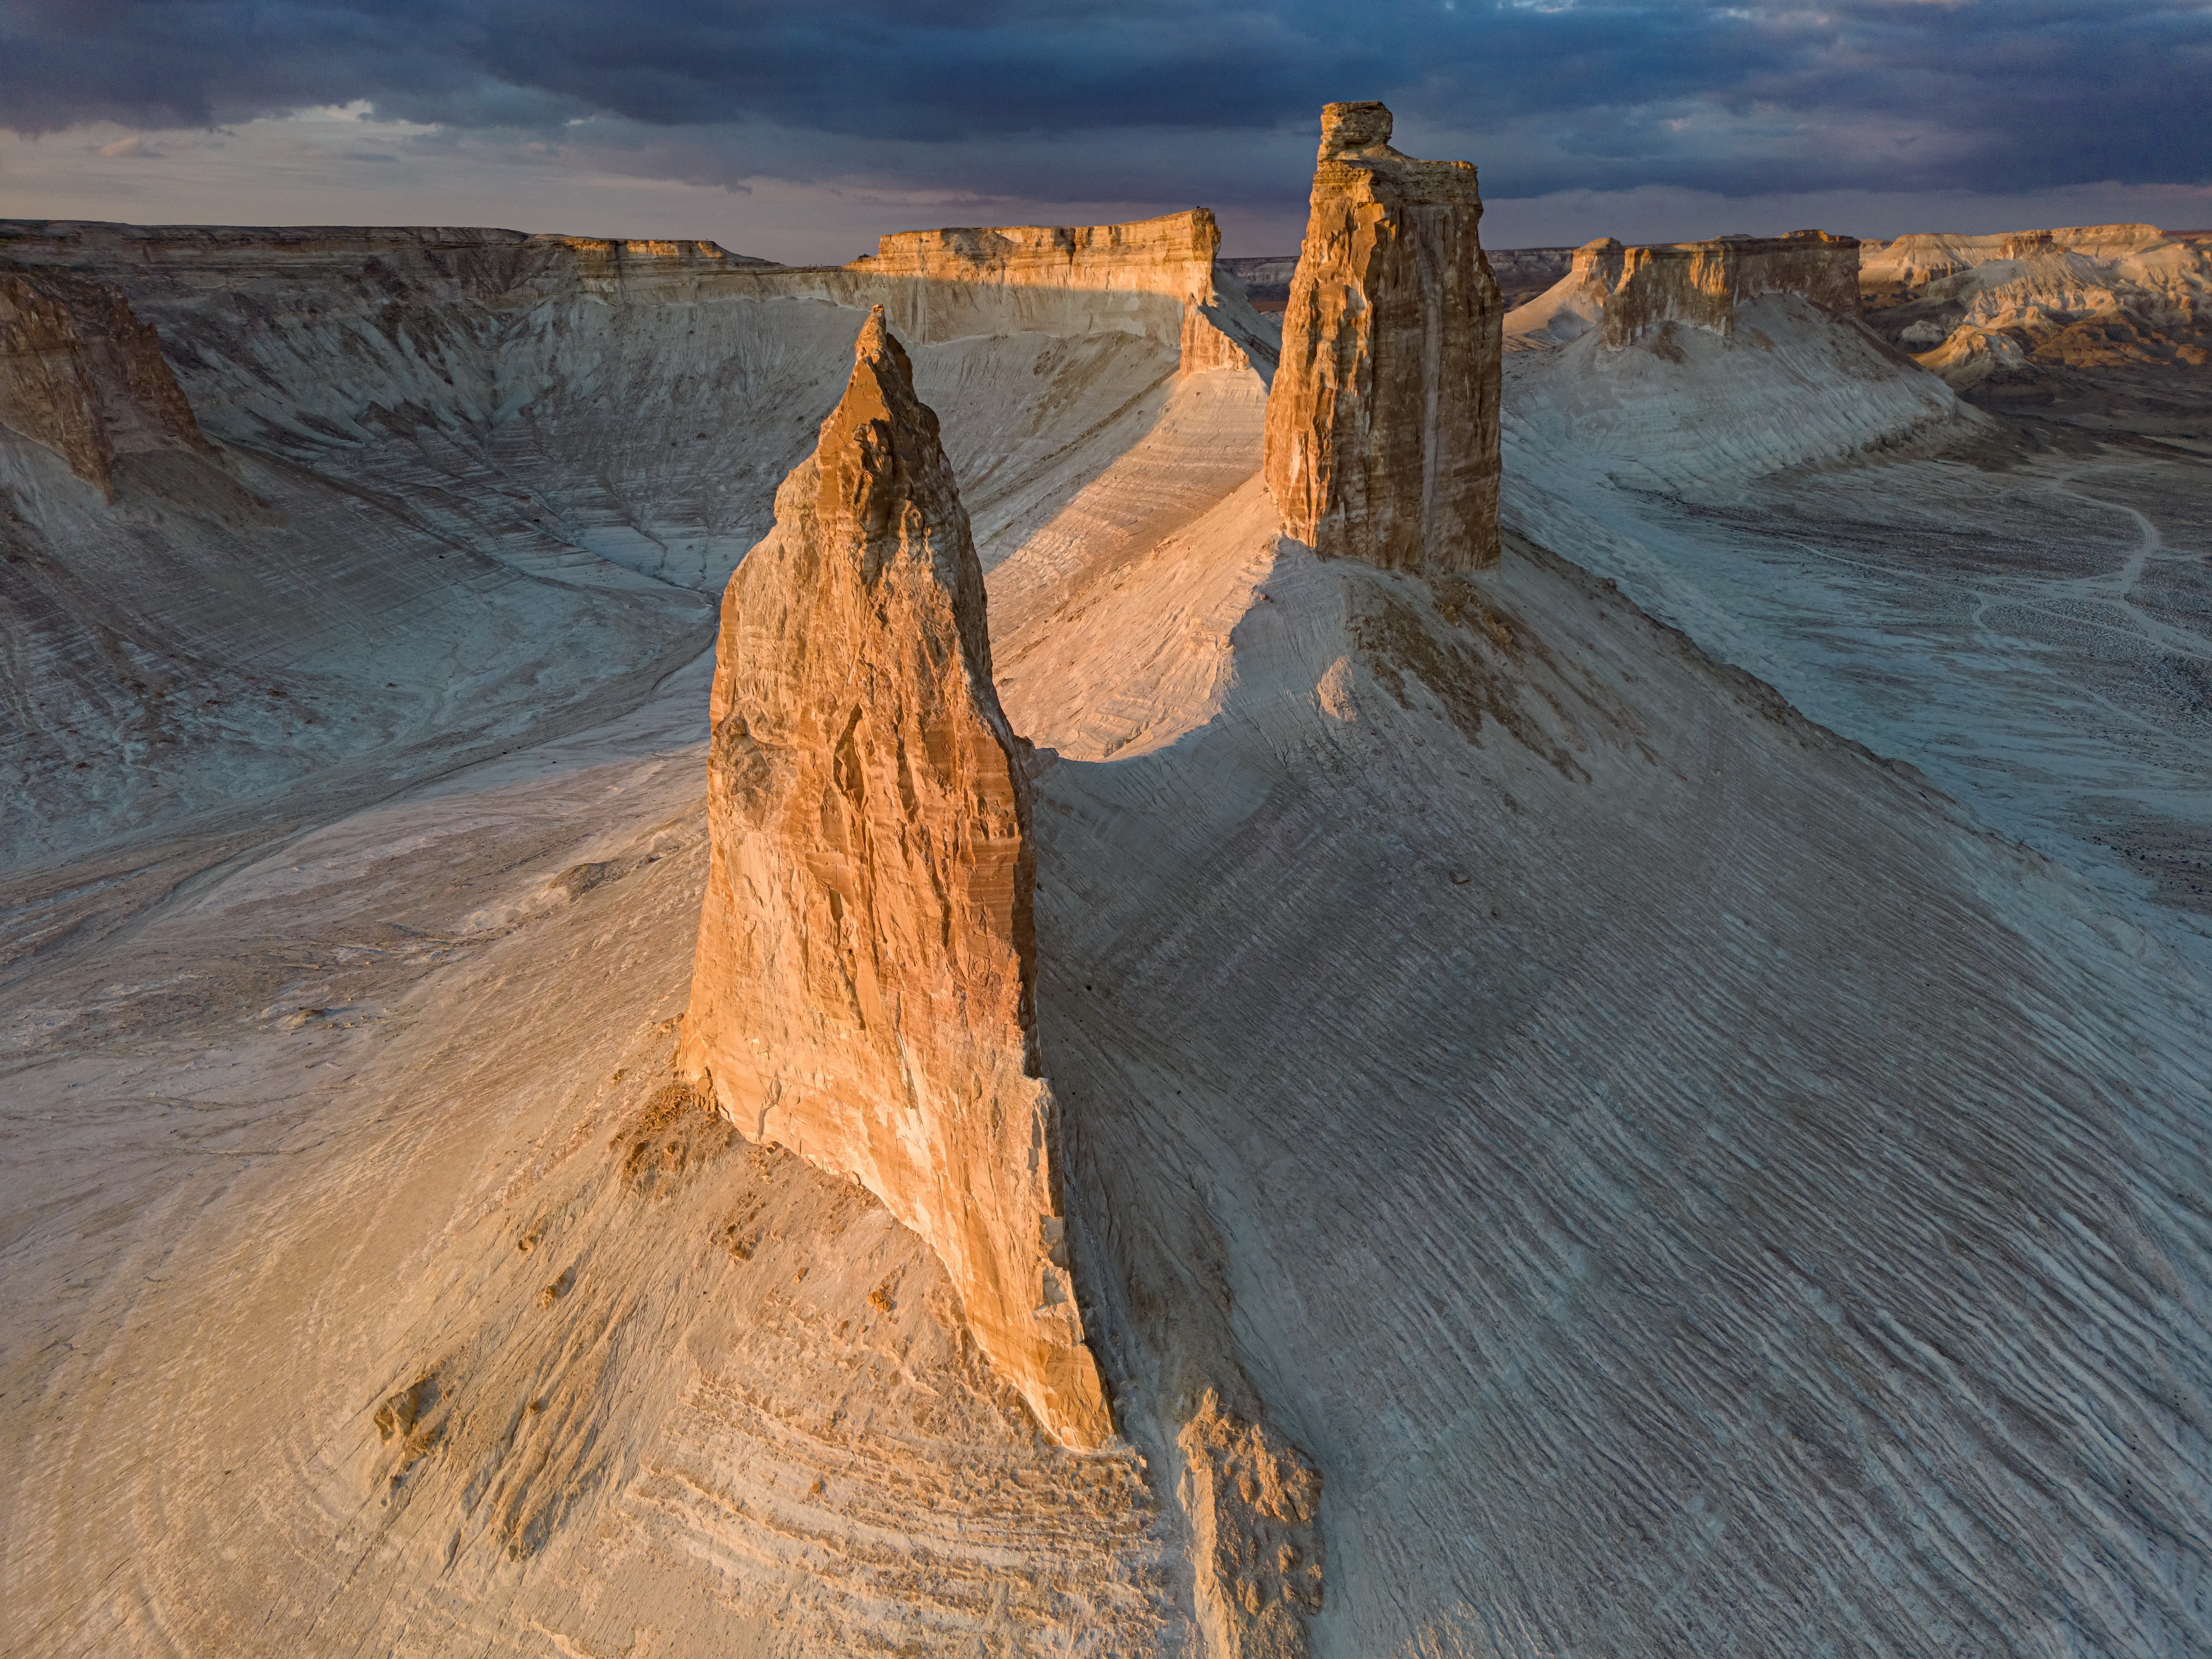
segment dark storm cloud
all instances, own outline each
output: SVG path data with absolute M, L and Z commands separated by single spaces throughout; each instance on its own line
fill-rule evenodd
M 381 114 L 482 133 L 532 133 L 694 179 L 840 179 L 1061 199 L 1158 196 L 1152 174 L 1175 171 L 1189 192 L 1267 197 L 1296 185 L 1304 155 L 1250 170 L 1332 96 L 1387 97 L 1409 136 L 1462 138 L 1498 196 L 1663 184 L 1739 192 L 1838 187 L 2033 189 L 2087 181 L 2197 182 L 2212 175 L 2212 5 L 2110 0 L 1853 0 L 1822 9 L 1694 3 L 1255 3 L 1210 0 L 0 0 L 0 124 L 31 132 L 100 118 L 141 127 L 193 125 L 365 98 Z

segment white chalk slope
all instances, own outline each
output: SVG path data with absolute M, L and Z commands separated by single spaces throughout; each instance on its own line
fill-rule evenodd
M 1716 500 L 1758 514 L 1778 465 L 1814 462 L 1840 502 L 1889 487 L 1868 445 L 1940 441 L 1944 395 L 1793 315 L 1762 324 L 1778 368 L 1731 383 L 1756 343 L 1627 365 L 1542 360 L 1511 388 L 1515 537 L 1497 576 L 1431 588 L 1281 544 L 1257 477 L 1262 391 L 1255 376 L 1025 338 L 948 343 L 915 354 L 960 460 L 991 569 L 994 642 L 1009 714 L 1037 743 L 1042 1034 L 1068 1121 L 1077 1243 L 1132 1446 L 1087 1459 L 1048 1447 L 964 1348 L 933 1262 L 860 1194 L 784 1158 L 753 1154 L 664 1088 L 702 878 L 698 666 L 617 719 L 354 807 L 310 781 L 285 799 L 299 828 L 204 857 L 182 836 L 138 846 L 132 866 L 198 870 L 161 890 L 20 878 L 11 915 L 48 937 L 5 994 L 0 1587 L 9 1653 L 1194 1652 L 1170 1427 L 1186 1366 L 1234 1363 L 1325 1477 L 1322 1655 L 2186 1653 L 2206 1648 L 2207 998 L 2191 966 L 2092 881 L 1982 831 L 1982 796 L 1958 803 L 1820 728 L 1577 566 L 1639 570 L 1653 603 L 1784 647 L 1795 635 L 1668 563 Z M 860 313 L 787 307 L 842 351 Z

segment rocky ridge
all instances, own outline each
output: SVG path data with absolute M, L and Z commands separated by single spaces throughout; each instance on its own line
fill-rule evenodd
M 1269 394 L 1263 471 L 1287 532 L 1327 557 L 1355 557 L 1384 568 L 1475 570 L 1498 559 L 1499 289 L 1479 242 L 1481 207 L 1474 167 L 1467 162 L 1414 161 L 1391 148 L 1392 114 L 1378 102 L 1325 106 L 1309 223 L 1284 322 L 1283 356 Z
M 1626 246 L 1611 238 L 1600 238 L 1575 250 L 1570 268 L 1555 287 L 1513 313 L 1506 328 L 1508 350 L 1565 343 L 1595 326 L 1605 345 L 1618 348 L 1649 338 L 1677 324 L 1727 337 L 1735 331 L 1739 310 L 1760 295 L 1796 294 L 1835 317 L 1850 318 L 1858 312 L 1857 241 L 1814 229 L 1771 238 L 1730 236 L 1681 244 Z
M 1072 298 L 1085 308 L 1092 328 L 1144 333 L 1179 349 L 1183 373 L 1273 362 L 1274 342 L 1243 307 L 1226 304 L 1218 277 L 1218 227 L 1211 210 L 1198 208 L 1149 220 L 1108 226 L 960 228 L 892 234 L 879 239 L 878 252 L 842 268 L 884 307 L 891 325 L 903 337 L 922 344 L 1007 326 L 1006 313 L 1013 309 L 1018 329 L 1026 296 L 1062 311 Z
M 957 1289 L 975 1342 L 1054 1437 L 1072 1447 L 1097 1446 L 1113 1430 L 1067 1265 L 1054 1103 L 1037 1053 L 1034 1008 L 1034 862 L 1022 752 L 994 691 L 981 572 L 933 414 L 915 395 L 910 362 L 878 310 L 862 331 L 847 393 L 821 428 L 820 447 L 778 492 L 776 530 L 740 566 L 725 594 L 711 710 L 708 814 L 712 855 L 692 992 L 678 1061 L 746 1134 L 860 1180 L 934 1248 Z
M 2045 392 L 2064 386 L 2069 372 L 2147 367 L 2203 368 L 2212 363 L 2212 244 L 2146 224 L 2115 224 L 1979 235 L 1917 234 L 1864 245 L 1862 284 L 1870 321 L 1888 338 L 1957 386 Z
M 836 520 L 866 586 L 893 586 L 917 534 L 943 592 L 921 582 L 793 624 L 886 650 L 854 693 L 913 725 L 830 741 L 811 798 L 776 769 L 772 718 L 792 706 L 757 676 L 717 688 L 713 814 L 785 808 L 786 895 L 824 958 L 918 998 L 933 964 L 975 973 L 981 1017 L 933 1018 L 916 1059 L 868 1064 L 868 1105 L 908 1127 L 916 1078 L 1031 1048 L 1016 981 L 1047 978 L 1039 1016 L 1068 1105 L 1070 1209 L 1085 1289 L 1127 1298 L 1085 1342 L 1161 1340 L 1153 1365 L 1115 1365 L 1143 1443 L 1176 1468 L 1187 1520 L 1176 1594 L 1214 1656 L 1296 1654 L 1320 1605 L 1320 1467 L 1330 1483 L 1334 1651 L 2002 1651 L 2026 1625 L 2087 1652 L 2189 1650 L 2202 1575 L 2185 1453 L 2204 1253 L 2191 1229 L 2202 995 L 2129 939 L 2111 957 L 2047 875 L 1954 832 L 1917 782 L 1797 720 L 1528 540 L 1482 577 L 1407 580 L 1282 544 L 1257 513 L 1265 592 L 1239 578 L 1220 633 L 1231 689 L 1188 738 L 1106 764 L 1036 767 L 1042 946 L 1024 957 L 1015 904 L 939 950 L 946 836 L 965 824 L 995 895 L 1030 767 L 975 688 L 991 685 L 974 559 L 957 559 L 959 495 L 879 321 L 846 398 L 881 397 L 890 448 L 821 441 L 791 502 L 793 545 Z M 447 1028 L 449 985 L 417 1004 L 451 1054 L 365 1086 L 339 1068 L 271 1048 L 284 1097 L 343 1073 L 309 1146 L 267 1133 L 252 1213 L 191 1170 L 156 1171 L 167 1212 L 80 1184 L 82 1143 L 52 1143 L 55 1190 L 86 1191 L 9 1293 L 48 1286 L 54 1309 L 9 1327 L 39 1341 L 26 1526 L 101 1610 L 137 1602 L 173 1646 L 308 1648 L 388 1618 L 422 1636 L 426 1587 L 460 1595 L 485 1576 L 452 1516 L 493 1514 L 510 1560 L 530 1557 L 537 1610 L 480 1604 L 531 1651 L 968 1650 L 1082 1632 L 1101 1651 L 1158 1652 L 1132 1615 L 1121 1631 L 1072 1595 L 1096 1581 L 1133 1605 L 1139 1580 L 1041 1542 L 1035 1507 L 987 1516 L 931 1471 L 890 1465 L 879 1508 L 856 1456 L 933 1418 L 968 1364 L 915 1367 L 931 1262 L 847 1181 L 816 1201 L 864 1213 L 836 1237 L 758 1206 L 798 1158 L 732 1156 L 727 1125 L 659 1083 L 665 1046 L 589 1049 L 640 1011 L 636 895 L 662 882 L 688 951 L 696 900 L 672 898 L 658 833 L 533 878 L 594 928 L 538 945 L 552 994 L 588 993 L 587 1010 L 518 1000 L 511 956 Z M 1591 481 L 1669 482 L 1666 446 L 1729 492 L 1811 434 L 1832 460 L 1957 412 L 1948 390 L 1804 295 L 1741 298 L 1725 330 L 1677 318 L 1608 349 L 1595 326 L 1569 348 L 1516 359 L 1516 526 L 1578 560 L 1615 557 L 1626 522 Z M 1151 607 L 1037 609 L 1056 649 L 1116 635 L 1094 677 L 1127 690 L 1238 544 L 1188 533 L 1139 540 L 1115 581 Z M 516 1176 L 514 1127 L 551 1088 L 647 1073 L 618 1121 L 601 1218 L 624 1254 L 579 1243 L 575 1204 Z M 377 1323 L 391 1285 L 448 1285 L 472 1216 L 524 1336 L 502 1373 L 444 1328 L 420 1358 Z M 334 1541 L 327 1503 L 283 1542 L 253 1532 L 356 1429 L 420 1553 Z M 190 1498 L 262 1559 L 323 1562 L 361 1620 L 118 1527 Z M 811 1324 L 817 1353 L 864 1353 L 874 1381 L 716 1376 L 690 1321 Z M 304 1283 L 350 1367 L 325 1396 L 275 1389 L 240 1356 L 293 1331 Z M 1072 1459 L 1041 1444 L 981 1497 L 1073 1493 L 1118 1467 L 1098 1508 L 1141 1514 L 1133 1452 Z M 850 272 L 685 273 L 681 255 L 621 269 L 795 300 L 865 291 Z M 649 1440 L 640 1370 L 684 1406 L 759 1412 L 759 1436 Z M 793 1615 L 871 1567 L 913 1601 L 865 1635 Z M 258 1332 L 227 1270 L 303 1224 L 337 1236 L 320 1279 L 297 1253 L 270 1273 Z M 131 1140 L 173 1134 L 174 1089 L 231 1100 L 164 1062 L 107 1085 L 106 1109 L 159 1106 Z M 125 1260 L 97 1319 L 73 1311 L 112 1213 L 138 1221 L 159 1272 Z M 35 1042 L 36 1123 L 82 1123 L 83 1061 Z M 481 1135 L 485 1196 L 428 1207 L 450 1139 Z M 641 1554 L 700 1571 L 672 1593 L 618 1580 L 608 1536 L 651 1537 Z M 979 1553 L 971 1624 L 937 1639 L 909 1607 L 970 1614 L 945 1587 L 955 1544 Z M 854 1066 L 818 1019 L 777 1109 Z M 466 1102 L 425 1093 L 490 1050 L 528 1048 L 525 1079 L 491 1074 Z M 1085 313 L 1092 289 L 1035 285 L 972 320 Z M 414 1207 L 380 1211 L 376 1246 L 421 1255 L 363 1273 L 355 1199 L 366 1186 Z M 761 1628 L 733 1639 L 621 1621 L 766 1607 Z M 957 748 L 953 786 L 912 811 L 897 763 Z M 419 1114 L 417 1163 L 363 1175 L 394 1108 Z M 234 1448 L 303 1424 L 258 1486 L 233 1482 Z M 220 971 L 235 948 L 216 932 L 172 933 L 188 972 Z M 1159 441 L 1131 441 L 1132 495 L 1169 495 Z M 827 304 L 764 306 L 784 330 L 860 325 Z M 855 824 L 892 902 L 859 917 Z M 574 1175 L 594 1136 L 550 1134 L 546 1161 Z M 619 790 L 578 786 L 577 822 L 600 826 Z M 237 1249 L 176 1248 L 219 1215 Z M 448 879 L 410 849 L 394 880 Z M 264 891 L 301 863 L 273 839 Z M 1229 374 L 1176 377 L 1177 395 L 1209 395 Z

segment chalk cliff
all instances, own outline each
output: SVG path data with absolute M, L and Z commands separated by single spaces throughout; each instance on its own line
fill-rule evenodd
M 1224 294 L 1216 264 L 1220 234 L 1212 212 L 1199 208 L 1140 222 L 1093 227 L 957 228 L 885 235 L 875 253 L 845 267 L 884 308 L 892 328 L 918 344 L 1024 326 L 1024 311 L 1049 316 L 1054 331 L 1067 328 L 1071 301 L 1090 328 L 1144 334 L 1179 348 L 1183 373 L 1272 362 L 1274 343 L 1243 303 L 1233 280 Z
M 1326 106 L 1308 228 L 1285 318 L 1283 351 L 1267 407 L 1264 473 L 1288 532 L 1327 556 L 1353 556 L 1388 568 L 1474 569 L 1498 558 L 1499 289 L 1479 243 L 1481 206 L 1472 164 L 1409 159 L 1389 146 L 1392 116 L 1379 102 Z
M 915 397 L 909 360 L 877 310 L 862 330 L 846 395 L 822 426 L 818 447 L 779 490 L 775 528 L 735 572 L 724 598 L 713 697 L 709 783 L 710 872 L 679 1067 L 711 1083 L 719 1106 L 749 1137 L 787 1146 L 820 1167 L 855 1176 L 934 1247 L 959 1292 L 976 1343 L 1051 1435 L 1069 1446 L 1097 1445 L 1112 1429 L 1067 1268 L 1054 1105 L 1036 1050 L 1032 850 L 1022 755 L 994 690 L 982 575 L 933 413 Z
M 1611 238 L 1601 238 L 1576 249 L 1566 273 L 1552 289 L 1508 314 L 1504 349 L 1512 352 L 1563 345 L 1596 328 L 1604 347 L 1619 348 L 1649 339 L 1674 324 L 1730 338 L 1742 308 L 1765 295 L 1796 295 L 1838 319 L 1855 318 L 1859 311 L 1857 240 L 1817 230 L 1805 230 L 1771 238 L 1731 236 L 1670 245 L 1626 246 Z
M 62 456 L 76 476 L 112 496 L 117 456 L 163 450 L 212 453 L 183 393 L 161 356 L 156 331 L 136 316 L 123 293 L 111 284 L 65 270 L 22 266 L 0 266 L 0 423 Z
M 1607 240 L 1577 249 L 1571 275 L 1604 292 L 1603 337 L 1607 345 L 1624 345 L 1645 337 L 1672 321 L 1729 336 L 1740 305 L 1762 294 L 1797 294 L 1838 317 L 1857 313 L 1858 245 L 1855 239 L 1807 229 L 1772 238 L 1724 237 L 1705 241 L 1626 247 Z

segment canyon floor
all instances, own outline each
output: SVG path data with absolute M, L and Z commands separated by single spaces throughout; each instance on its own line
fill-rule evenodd
M 1259 476 L 1263 369 L 1180 371 L 1173 347 L 1076 315 L 913 347 L 978 531 L 1006 713 L 1036 745 L 1040 1030 L 1066 1117 L 1076 1255 L 1126 1439 L 1088 1455 L 1050 1445 L 975 1355 L 935 1259 L 861 1188 L 744 1141 L 669 1075 L 704 881 L 704 720 L 713 598 L 842 380 L 860 310 L 708 286 L 606 304 L 507 287 L 481 336 L 284 298 L 248 327 L 211 285 L 148 277 L 137 293 L 222 459 L 220 477 L 149 477 L 103 500 L 39 447 L 3 433 L 12 558 L 72 568 L 112 657 L 153 689 L 125 708 L 12 611 L 13 684 L 67 708 L 19 756 L 0 970 L 0 1653 L 20 1654 L 1200 1653 L 1169 1433 L 1194 1353 L 1238 1369 L 1322 1475 L 1327 1591 L 1310 1638 L 1323 1656 L 2190 1654 L 2212 1651 L 2212 497 L 2203 425 L 2146 431 L 1979 412 L 1867 335 L 1770 297 L 1731 340 L 1683 330 L 1607 355 L 1590 336 L 1508 358 L 1504 566 L 1434 583 L 1320 560 L 1282 539 Z M 521 337 L 543 368 L 519 401 L 486 364 Z

